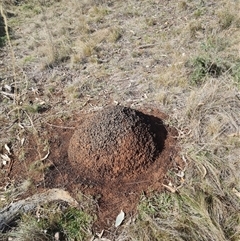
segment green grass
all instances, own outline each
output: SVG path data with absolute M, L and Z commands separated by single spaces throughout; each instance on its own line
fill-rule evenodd
M 74 240 L 79 241 L 86 240 L 91 234 L 89 227 L 93 220 L 91 216 L 83 211 L 70 207 L 65 207 L 61 204 L 56 205 L 52 205 L 40 208 L 37 215 L 31 214 L 22 214 L 21 219 L 18 224 L 18 227 L 13 229 L 9 234 L 9 237 L 22 241 L 34 240 L 38 241 L 47 241 L 54 240 L 55 235 L 59 235 L 61 240 Z
M 231 47 L 230 42 L 223 38 L 213 37 L 209 37 L 206 41 L 202 42 L 200 46 L 200 50 L 197 56 L 196 56 L 191 60 L 186 63 L 186 67 L 190 68 L 190 78 L 191 82 L 195 84 L 199 84 L 203 83 L 206 77 L 212 77 L 217 78 L 223 75 L 231 75 L 238 83 L 239 79 L 239 59 L 238 54 L 234 56 L 234 52 L 232 53 L 228 53 L 228 49 Z

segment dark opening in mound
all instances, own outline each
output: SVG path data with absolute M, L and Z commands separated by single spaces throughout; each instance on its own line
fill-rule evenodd
M 156 159 L 164 148 L 164 142 L 166 138 L 167 132 L 161 120 L 157 118 L 127 107 L 117 106 L 113 106 L 107 108 L 93 116 L 77 128 L 70 141 L 68 152 L 69 160 L 76 171 L 80 173 L 91 173 L 91 178 L 97 180 L 101 179 L 105 180 L 109 178 L 113 179 L 119 177 L 128 177 L 137 175 L 147 169 Z

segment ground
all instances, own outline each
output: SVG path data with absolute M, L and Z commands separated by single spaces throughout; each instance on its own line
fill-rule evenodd
M 225 0 L 217 1 L 160 1 L 156 0 L 132 1 L 71 1 L 67 4 L 63 1 L 11 1 L 3 0 L 1 4 L 0 33 L 0 115 L 1 191 L 1 207 L 53 187 L 67 189 L 81 204 L 82 209 L 95 220 L 83 230 L 84 235 L 96 236 L 97 231 L 104 228 L 106 237 L 112 240 L 239 240 L 239 198 L 240 192 L 239 167 L 240 145 L 239 141 L 240 97 L 240 71 L 239 38 L 240 34 L 239 1 Z M 101 144 L 101 138 L 109 139 L 123 157 L 114 154 L 110 160 L 118 162 L 124 160 L 125 151 L 108 136 L 121 136 L 118 128 L 112 133 L 107 127 L 113 123 L 99 113 L 113 106 L 124 106 L 154 117 L 155 123 L 162 123 L 166 131 L 163 149 L 153 143 L 145 153 L 150 159 L 140 156 L 141 164 L 151 163 L 144 171 L 135 166 L 133 172 L 140 172 L 141 181 L 151 179 L 151 183 L 143 183 L 129 187 L 121 178 L 123 171 L 129 177 L 134 176 L 125 165 L 106 167 L 109 176 L 101 176 L 101 168 L 114 148 L 108 142 Z M 86 159 L 100 160 L 96 165 L 100 173 L 91 173 L 93 177 L 105 179 L 106 185 L 94 185 L 91 179 L 82 179 L 75 173 L 78 162 L 89 163 Z M 126 144 L 129 139 L 141 149 L 154 138 L 151 131 L 144 136 L 140 130 L 139 136 L 119 140 Z M 122 208 L 127 216 L 119 230 L 114 227 L 115 218 Z M 22 218 L 19 227 L 5 235 L 14 238 L 19 234 L 19 240 L 24 240 L 21 230 L 26 219 Z M 128 143 L 129 149 L 125 155 L 137 156 L 139 151 Z M 94 134 L 100 139 L 97 143 L 104 153 L 92 146 Z M 94 151 L 84 147 L 85 140 Z M 96 129 L 88 129 L 93 123 Z M 105 130 L 99 133 L 100 125 Z M 84 156 L 77 154 L 78 148 Z M 162 160 L 159 165 L 157 155 Z M 116 196 L 120 201 L 116 205 Z M 74 150 L 69 149 L 69 142 Z M 160 165 L 160 172 L 155 166 Z

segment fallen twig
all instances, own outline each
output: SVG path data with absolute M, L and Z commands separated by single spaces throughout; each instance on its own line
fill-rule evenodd
M 36 207 L 41 204 L 59 200 L 64 201 L 68 203 L 73 206 L 77 207 L 78 206 L 78 202 L 70 196 L 70 194 L 66 191 L 59 189 L 51 189 L 47 191 L 42 193 L 36 194 L 30 197 L 23 200 L 21 200 L 11 204 L 0 211 L 0 231 L 2 231 L 11 224 L 12 221 L 16 219 L 19 215 L 19 214 L 23 212 L 27 212 L 31 211 Z

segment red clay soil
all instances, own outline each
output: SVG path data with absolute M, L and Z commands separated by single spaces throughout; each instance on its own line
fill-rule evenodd
M 150 116 L 129 108 L 120 106 L 112 106 L 101 111 L 78 127 L 70 141 L 68 152 L 69 160 L 74 168 L 85 177 L 91 176 L 91 180 L 109 182 L 113 181 L 117 179 L 122 181 L 126 180 L 128 182 L 147 170 L 148 167 L 154 162 L 161 152 L 164 146 L 164 141 L 166 138 L 167 132 L 160 119 L 154 119 Z
M 105 229 L 113 225 L 118 214 L 122 210 L 129 215 L 134 214 L 141 194 L 146 194 L 152 191 L 162 191 L 168 170 L 172 168 L 177 158 L 177 153 L 176 130 L 164 125 L 162 121 L 166 118 L 166 115 L 156 110 L 152 110 L 148 113 L 144 110 L 138 111 L 130 108 L 119 106 L 112 106 L 96 113 L 78 116 L 73 117 L 71 121 L 65 122 L 59 119 L 54 121 L 51 125 L 47 124 L 42 125 L 43 134 L 49 141 L 50 153 L 47 159 L 41 162 L 42 168 L 47 171 L 37 173 L 29 171 L 29 167 L 37 157 L 36 142 L 33 138 L 29 138 L 28 143 L 28 149 L 25 154 L 25 161 L 21 163 L 17 160 L 13 164 L 9 178 L 12 179 L 23 180 L 30 177 L 39 190 L 43 188 L 63 188 L 71 193 L 74 198 L 75 193 L 80 191 L 85 194 L 93 196 L 98 204 L 98 218 L 95 224 L 96 230 L 100 230 Z M 67 128 L 68 125 L 75 128 Z

